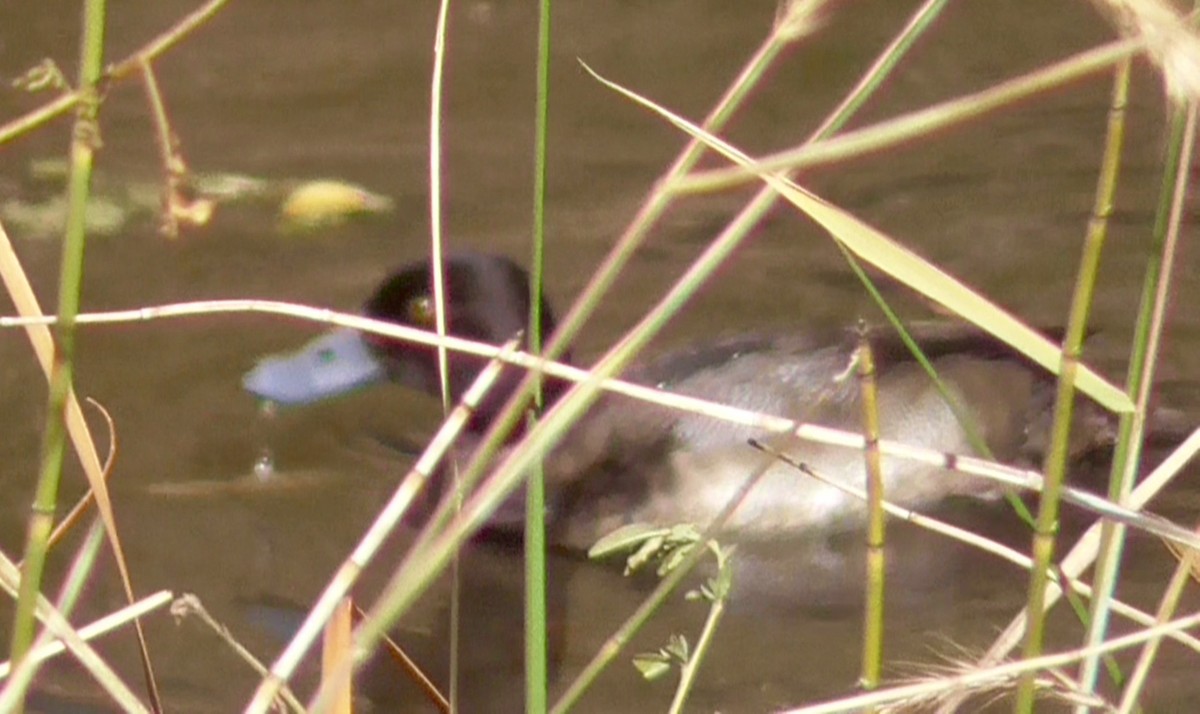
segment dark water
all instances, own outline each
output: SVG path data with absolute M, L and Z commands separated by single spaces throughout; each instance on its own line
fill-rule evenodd
M 145 220 L 89 245 L 83 304 L 94 310 L 216 297 L 269 297 L 351 309 L 390 267 L 427 251 L 427 120 L 434 3 L 245 1 L 231 6 L 157 65 L 173 122 L 192 167 L 275 178 L 340 177 L 394 198 L 394 212 L 313 235 L 279 235 L 270 209 L 260 206 L 218 213 L 212 227 L 168 243 Z M 257 315 L 87 328 L 80 337 L 79 391 L 102 402 L 116 418 L 121 447 L 113 488 L 137 586 L 194 592 L 258 654 L 269 661 L 302 606 L 314 597 L 402 473 L 377 443 L 425 435 L 436 421 L 436 406 L 389 388 L 288 415 L 266 430 L 237 384 L 258 355 L 297 344 L 317 328 Z M 1097 77 L 963 129 L 811 174 L 808 185 L 952 271 L 1032 323 L 1063 321 L 1097 170 L 1109 82 Z M 549 293 L 562 305 L 578 291 L 683 139 L 661 122 L 602 88 L 579 68 L 575 58 L 689 116 L 701 117 L 768 30 L 773 2 L 602 0 L 556 6 L 548 228 Z M 759 711 L 852 692 L 858 669 L 862 560 L 852 542 L 744 556 L 736 597 L 693 698 L 696 710 Z M 450 33 L 446 107 L 446 224 L 451 246 L 526 255 L 529 231 L 535 17 L 529 3 L 456 2 Z M 858 121 L 860 125 L 988 85 L 1112 36 L 1088 4 L 957 3 Z M 662 344 L 721 330 L 838 324 L 876 314 L 826 238 L 803 219 L 779 209 L 671 327 Z M 954 644 L 981 649 L 1019 606 L 1026 576 L 974 553 L 896 527 L 886 655 L 895 665 L 934 660 Z M 913 4 L 881 1 L 837 5 L 826 26 L 778 66 L 728 136 L 754 153 L 794 144 L 812 130 L 901 23 Z M 1158 182 L 1163 120 L 1158 82 L 1144 66 L 1138 70 L 1121 190 L 1102 273 L 1088 358 L 1119 380 L 1137 300 Z M 510 711 L 520 702 L 520 571 L 516 555 L 479 547 L 466 556 L 465 711 Z M 584 333 L 578 352 L 590 356 L 629 326 L 741 205 L 744 192 L 690 200 L 671 213 Z M 40 436 L 45 388 L 20 331 L 0 332 L 0 474 L 4 490 L 0 539 L 9 554 L 19 551 Z M 234 711 L 253 688 L 253 676 L 204 629 L 162 616 L 150 620 L 151 647 L 171 711 Z M 556 671 L 562 685 L 641 599 L 645 589 L 611 570 L 568 560 L 555 563 Z M 9 78 L 48 54 L 73 73 L 78 5 L 56 1 L 6 6 L 0 19 L 0 75 Z M 1200 412 L 1198 278 L 1194 249 L 1183 253 L 1171 327 L 1159 373 L 1163 399 L 1193 415 Z M 98 169 L 116 182 L 155 179 L 157 156 L 139 87 L 114 87 L 104 105 L 104 145 Z M 193 6 L 172 2 L 110 2 L 109 56 L 121 57 Z M 670 683 L 643 684 L 621 660 L 584 701 L 588 711 L 662 710 L 670 696 Z M 444 669 L 443 590 L 421 605 L 402 635 L 433 670 Z M 1154 542 L 1137 540 L 1123 596 L 1143 604 L 1155 601 L 1171 562 Z M 60 123 L 0 148 L 0 176 L 15 182 L 30 158 L 64 152 L 67 125 Z M 59 245 L 13 233 L 17 249 L 45 306 L 53 305 Z M 1197 695 L 1186 657 L 1168 647 L 1151 689 L 1150 708 Z M 698 633 L 703 608 L 679 602 L 638 641 L 635 651 L 657 648 L 671 632 Z M 244 477 L 267 438 L 275 446 L 283 479 L 258 489 L 221 487 Z M 83 609 L 92 614 L 117 607 L 122 596 L 107 562 Z M 48 674 L 45 689 L 88 699 L 88 679 L 60 665 Z M 984 531 L 1023 545 L 1004 513 L 967 512 Z M 362 686 L 384 712 L 400 707 L 377 675 Z M 0 103 L 5 118 L 34 107 L 38 99 L 4 91 Z M 135 678 L 129 638 L 117 637 L 104 648 Z M 363 586 L 368 597 L 404 547 L 398 542 Z M 63 500 L 78 496 L 82 479 L 72 465 Z M 1077 624 L 1055 620 L 1062 642 L 1076 642 Z M 173 486 L 216 483 L 191 495 L 167 495 Z

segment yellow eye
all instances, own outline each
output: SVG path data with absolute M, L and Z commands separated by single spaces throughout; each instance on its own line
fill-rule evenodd
M 408 303 L 406 312 L 408 321 L 415 326 L 428 327 L 432 327 L 435 323 L 435 308 L 432 298 L 428 295 L 421 295 L 411 299 Z

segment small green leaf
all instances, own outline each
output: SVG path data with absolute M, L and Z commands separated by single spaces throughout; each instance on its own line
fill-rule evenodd
M 663 651 L 681 663 L 687 663 L 690 658 L 688 640 L 682 635 L 674 634 L 670 636 L 669 641 Z
M 627 563 L 625 572 L 628 574 L 637 570 L 658 555 L 664 544 L 666 538 L 662 535 L 651 535 L 645 541 L 638 550 L 629 557 Z
M 671 670 L 671 664 L 670 659 L 661 653 L 644 653 L 633 656 L 633 664 L 647 681 L 654 681 L 666 675 Z
M 699 541 L 701 536 L 700 532 L 694 524 L 687 523 L 678 524 L 670 528 L 667 538 L 673 544 L 691 544 Z
M 666 554 L 657 571 L 660 578 L 678 567 L 680 564 L 696 546 L 696 542 L 684 542 L 674 544 L 674 547 Z
M 633 549 L 650 537 L 665 535 L 668 531 L 662 528 L 642 523 L 636 523 L 623 526 L 600 538 L 588 551 L 589 558 L 597 559 Z
M 708 588 L 714 600 L 724 600 L 728 597 L 732 584 L 732 569 L 727 562 L 722 564 L 715 578 L 710 581 Z

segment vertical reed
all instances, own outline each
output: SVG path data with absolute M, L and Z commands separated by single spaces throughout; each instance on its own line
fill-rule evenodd
M 1120 153 L 1123 142 L 1124 112 L 1128 80 L 1128 61 L 1120 63 L 1114 78 L 1113 96 L 1102 170 L 1093 213 L 1085 238 L 1062 347 L 1062 361 L 1057 384 L 1049 445 L 1043 461 L 1044 484 L 1039 503 L 1031 549 L 1034 561 L 1027 596 L 1028 621 L 1022 655 L 1028 659 L 1041 655 L 1046 611 L 1043 606 L 1058 531 L 1058 508 L 1070 450 L 1070 435 L 1075 395 L 1075 381 L 1099 269 L 1099 262 L 1107 231 L 1107 222 L 1117 181 Z M 1036 690 L 1035 673 L 1029 672 L 1020 678 L 1014 707 L 1017 712 L 1032 712 Z
M 94 154 L 98 146 L 98 126 L 96 120 L 100 98 L 98 88 L 102 73 L 105 20 L 105 0 L 88 0 L 84 7 L 84 24 L 80 56 L 80 99 L 72 137 L 68 191 L 68 210 L 60 269 L 57 335 L 58 347 L 51 372 L 38 479 L 27 532 L 22 577 L 14 619 L 10 653 L 14 663 L 20 663 L 33 641 L 36 599 L 41 587 L 66 445 L 66 406 L 71 389 L 75 351 L 75 318 L 79 307 L 85 240 L 85 217 Z
M 525 708 L 531 714 L 543 714 L 547 707 L 547 594 L 545 499 L 543 464 L 538 460 L 527 475 L 524 545 L 525 567 Z M 541 331 L 543 317 L 541 310 L 544 287 L 544 271 L 547 135 L 549 116 L 549 74 L 551 11 L 551 0 L 540 0 L 536 60 L 536 84 L 534 146 L 534 168 L 530 311 L 528 345 L 530 353 L 541 353 L 544 336 Z M 543 407 L 541 374 L 535 370 L 533 392 L 535 414 Z
M 878 687 L 881 680 L 883 652 L 883 628 L 885 585 L 885 536 L 884 487 L 879 447 L 880 429 L 875 363 L 866 325 L 860 325 L 860 335 L 856 357 L 862 407 L 868 521 L 866 535 L 866 589 L 860 686 L 869 691 Z

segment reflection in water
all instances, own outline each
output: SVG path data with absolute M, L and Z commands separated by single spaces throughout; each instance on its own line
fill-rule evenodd
M 252 469 L 256 478 L 263 481 L 269 480 L 275 476 L 275 467 L 273 454 L 269 447 L 263 447 L 253 465 Z
M 845 621 L 860 619 L 864 565 L 857 537 L 743 547 L 734 555 L 733 593 L 728 613 L 717 634 L 717 645 L 697 686 L 694 702 L 731 711 L 728 689 L 748 686 L 751 671 L 783 673 L 792 693 L 775 703 L 842 691 L 857 675 L 853 661 L 835 665 L 837 644 L 825 642 L 814 653 L 807 633 L 842 628 Z M 465 550 L 462 565 L 462 635 L 460 696 L 465 711 L 518 711 L 522 705 L 522 568 L 520 547 L 476 542 Z M 657 579 L 650 573 L 624 578 L 619 563 L 600 564 L 557 554 L 551 558 L 548 600 L 552 691 L 561 693 L 578 671 L 653 588 Z M 975 555 L 966 548 L 949 548 L 915 529 L 899 527 L 888 552 L 891 613 L 910 627 L 933 621 L 997 583 L 993 577 L 960 578 Z M 630 662 L 634 654 L 658 650 L 676 633 L 694 643 L 706 613 L 706 605 L 685 599 L 684 594 L 712 575 L 707 564 L 687 579 L 645 629 L 626 648 L 583 703 L 583 711 L 661 711 L 673 694 L 673 678 L 645 683 Z M 446 644 L 449 630 L 444 581 L 431 596 L 438 604 L 423 625 L 405 624 L 392 635 L 442 688 L 449 677 Z M 382 654 L 369 665 L 360 679 L 359 692 L 385 711 L 421 700 L 418 688 Z M 243 602 L 244 617 L 283 644 L 303 619 L 303 604 L 269 595 Z M 1019 602 L 1019 588 L 1004 594 L 994 591 L 986 597 L 988 608 Z M 804 671 L 823 659 L 822 677 Z M 743 673 L 741 666 L 750 660 L 757 664 Z M 852 652 L 858 644 L 849 640 L 843 645 Z
M 267 427 L 277 424 L 278 405 L 271 401 L 260 401 L 258 415 L 258 423 L 263 426 L 262 431 L 267 432 L 264 442 L 259 448 L 258 455 L 253 464 L 252 473 L 261 481 L 266 481 L 275 476 L 275 460 L 274 453 L 269 441 L 270 436 Z

